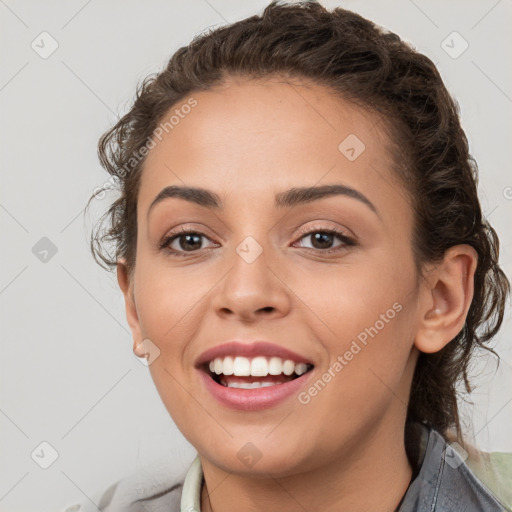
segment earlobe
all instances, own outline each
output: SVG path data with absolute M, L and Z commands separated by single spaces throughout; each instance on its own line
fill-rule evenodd
M 432 353 L 439 351 L 453 339 L 463 329 L 469 308 L 473 299 L 474 287 L 474 276 L 477 265 L 478 256 L 474 248 L 465 244 L 452 247 L 446 251 L 443 261 L 434 268 L 426 280 L 422 294 L 421 308 L 419 312 L 419 326 L 415 339 L 415 345 L 421 352 Z
M 129 275 L 126 263 L 124 259 L 118 259 L 116 268 L 118 284 L 124 296 L 127 321 L 131 329 L 133 341 L 133 349 L 137 356 L 137 348 L 143 338 L 141 331 L 140 324 L 136 307 L 134 293 L 132 277 Z M 141 358 L 144 354 L 140 354 Z

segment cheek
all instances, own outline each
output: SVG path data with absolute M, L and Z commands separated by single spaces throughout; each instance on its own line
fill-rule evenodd
M 415 271 L 411 262 L 396 260 L 396 251 L 390 251 L 388 256 L 381 253 L 365 260 L 365 265 L 340 266 L 336 269 L 326 266 L 313 275 L 305 273 L 295 289 L 304 304 L 303 311 L 309 318 L 305 321 L 313 329 L 313 335 L 323 346 L 330 363 L 321 370 L 339 375 L 343 374 L 348 378 L 342 387 L 344 393 L 348 387 L 354 389 L 354 397 L 362 398 L 374 385 L 382 388 L 379 377 L 392 386 L 397 385 L 408 359 L 414 335 L 412 319 L 415 297 Z
M 156 262 L 149 262 L 140 261 L 136 272 L 135 286 L 139 319 L 146 337 L 153 338 L 161 343 L 170 344 L 171 340 L 174 347 L 178 347 L 180 339 L 188 339 L 185 332 L 191 325 L 190 318 L 195 316 L 202 306 L 207 297 L 211 287 L 208 282 L 196 278 L 189 269 L 173 270 L 166 269 Z
M 304 305 L 304 311 L 309 311 L 316 324 L 323 325 L 327 338 L 344 340 L 355 337 L 377 322 L 380 331 L 384 321 L 386 326 L 395 318 L 398 307 L 393 304 L 402 302 L 413 285 L 413 275 L 407 264 L 399 265 L 383 258 L 381 254 L 375 254 L 375 258 L 367 258 L 363 261 L 340 266 L 328 265 L 316 268 L 314 272 L 302 272 L 293 289 Z
M 199 318 L 204 313 L 203 304 L 209 288 L 193 279 L 187 278 L 186 272 L 166 271 L 154 264 L 145 265 L 140 259 L 135 282 L 138 314 L 143 336 L 151 340 L 159 349 L 159 355 L 148 368 L 156 388 L 166 409 L 180 429 L 190 430 L 190 423 L 198 413 L 198 409 L 190 406 L 190 397 L 193 390 L 189 388 L 190 374 L 192 370 L 189 354 L 189 342 L 196 337 L 200 323 Z
M 204 305 L 209 288 L 193 279 L 187 278 L 186 272 L 166 272 L 154 265 L 145 266 L 140 260 L 135 283 L 138 315 L 143 337 L 152 341 L 158 348 L 159 354 L 149 367 L 152 378 L 166 408 L 173 418 L 187 410 L 187 402 L 190 398 L 187 388 L 193 368 L 190 353 L 190 341 L 196 338 L 200 323 L 200 318 L 204 313 Z
M 300 402 L 312 418 L 322 417 L 326 419 L 321 426 L 321 435 L 328 439 L 343 439 L 353 434 L 361 425 L 371 425 L 379 421 L 390 407 L 397 407 L 400 411 L 407 398 L 402 391 L 407 387 L 403 382 L 404 372 L 410 355 L 412 324 L 412 298 L 407 291 L 407 271 L 402 277 L 402 282 L 398 281 L 392 272 L 376 281 L 378 273 L 367 271 L 359 275 L 354 271 L 340 274 L 337 279 L 323 279 L 315 294 L 310 294 L 305 301 L 310 311 L 314 311 L 307 323 L 313 327 L 313 336 L 322 345 L 328 360 L 318 371 L 316 379 L 300 398 Z M 304 291 L 312 286 L 304 283 Z

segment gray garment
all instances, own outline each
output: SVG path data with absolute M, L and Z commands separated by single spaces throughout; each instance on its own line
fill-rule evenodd
M 428 438 L 419 471 L 407 491 L 398 512 L 503 512 L 507 510 L 476 477 L 467 466 L 459 455 L 444 439 L 438 432 L 421 425 L 421 436 L 423 445 Z
M 412 444 L 408 447 L 408 453 L 416 469 L 413 479 L 401 503 L 396 512 L 506 512 L 507 510 L 475 476 L 457 453 L 438 432 L 420 424 L 414 424 Z M 68 508 L 70 512 L 172 512 L 200 512 L 199 506 L 203 474 L 198 455 L 189 468 L 181 468 L 164 484 L 155 485 L 155 479 L 142 484 L 131 479 L 124 479 L 110 487 L 102 496 L 97 507 L 89 503 Z M 416 455 L 411 455 L 411 446 Z

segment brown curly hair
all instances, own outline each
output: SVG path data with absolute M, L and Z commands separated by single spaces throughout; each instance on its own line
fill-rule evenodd
M 140 156 L 155 130 L 173 106 L 196 91 L 207 90 L 236 75 L 254 79 L 276 76 L 305 79 L 327 86 L 343 99 L 377 114 L 388 125 L 396 163 L 396 171 L 413 199 L 414 219 L 413 244 L 416 266 L 420 272 L 424 263 L 440 261 L 448 248 L 458 244 L 470 244 L 479 255 L 474 281 L 474 295 L 463 330 L 437 354 L 420 353 L 413 379 L 407 415 L 408 421 L 421 421 L 444 433 L 452 428 L 462 437 L 457 402 L 459 382 L 470 392 L 468 366 L 475 348 L 492 349 L 487 343 L 500 329 L 510 284 L 499 265 L 499 240 L 494 230 L 483 217 L 477 194 L 477 165 L 469 154 L 467 138 L 460 124 L 458 106 L 447 91 L 434 63 L 395 35 L 352 12 L 339 8 L 330 11 L 314 1 L 288 4 L 273 0 L 262 13 L 197 36 L 189 44 L 176 51 L 163 71 L 147 77 L 138 85 L 133 106 L 99 141 L 98 152 L 101 164 L 119 183 L 120 195 L 100 220 L 91 236 L 91 248 L 97 261 L 108 268 L 114 267 L 119 258 L 123 258 L 131 275 L 135 264 L 137 195 L 144 159 Z M 108 254 L 106 244 L 114 244 L 115 256 Z

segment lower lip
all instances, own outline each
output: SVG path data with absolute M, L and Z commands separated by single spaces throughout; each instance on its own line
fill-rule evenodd
M 309 378 L 313 371 L 313 369 L 290 381 L 272 386 L 250 389 L 230 388 L 217 383 L 209 374 L 202 370 L 198 370 L 208 391 L 223 405 L 229 408 L 238 410 L 253 411 L 260 410 L 272 407 L 285 400 L 291 396 L 298 393 L 301 388 L 305 386 Z

